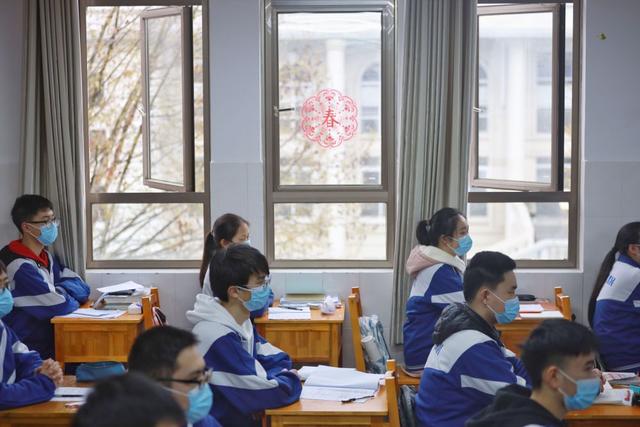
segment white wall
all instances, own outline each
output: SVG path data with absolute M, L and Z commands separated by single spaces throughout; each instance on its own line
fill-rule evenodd
M 10 219 L 10 210 L 13 203 L 18 194 L 18 169 L 20 148 L 21 120 L 20 104 L 23 69 L 23 62 L 22 51 L 23 9 L 21 0 L 3 0 L 0 4 L 0 165 L 0 228 L 0 243 L 15 238 L 16 230 Z
M 640 2 L 633 0 L 586 0 L 583 63 L 583 172 L 581 227 L 583 238 L 583 268 L 561 271 L 517 271 L 520 291 L 551 298 L 553 286 L 562 285 L 572 298 L 574 311 L 582 321 L 592 283 L 601 259 L 612 244 L 617 230 L 622 224 L 640 217 L 640 140 L 640 120 L 636 119 L 640 81 L 636 78 L 640 63 L 640 52 L 637 48 L 640 29 L 633 17 L 640 16 Z M 261 73 L 259 56 L 261 41 L 261 10 L 259 0 L 212 0 L 210 23 L 211 32 L 212 130 L 212 217 L 228 211 L 237 212 L 252 222 L 252 241 L 259 249 L 264 249 L 264 184 L 263 179 Z M 20 95 L 21 61 L 20 32 L 21 24 L 19 0 L 4 1 L 0 3 L 0 136 L 1 164 L 0 189 L 12 199 L 17 190 L 16 182 L 20 117 L 15 105 Z M 353 285 L 362 288 L 365 312 L 379 314 L 385 326 L 389 326 L 392 279 L 391 271 L 341 271 L 274 272 L 273 284 L 276 294 L 281 294 L 287 281 L 296 280 L 300 274 L 320 275 L 327 291 L 345 298 Z M 161 299 L 172 324 L 188 328 L 184 313 L 191 305 L 198 288 L 196 271 L 170 271 L 156 272 L 134 271 L 124 273 L 93 271 L 86 275 L 93 287 L 131 279 L 159 287 Z M 9 228 L 5 228 L 10 202 L 5 197 L 0 202 L 0 237 L 14 236 Z M 352 364 L 349 327 L 345 322 L 344 364 Z M 608 37 L 603 41 L 597 36 L 602 32 Z

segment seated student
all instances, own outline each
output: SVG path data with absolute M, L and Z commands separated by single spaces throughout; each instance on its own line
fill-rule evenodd
M 250 238 L 249 222 L 236 214 L 228 213 L 217 218 L 213 225 L 211 232 L 206 236 L 199 276 L 202 292 L 206 295 L 213 296 L 211 284 L 209 266 L 215 252 L 220 249 L 224 249 L 233 243 L 251 245 Z M 260 317 L 269 306 L 273 303 L 274 295 L 272 290 L 264 307 L 251 311 L 251 318 Z
M 81 406 L 72 421 L 72 427 L 182 427 L 185 423 L 184 412 L 170 392 L 165 389 L 142 374 L 136 373 L 128 373 L 123 375 L 113 377 L 98 383 L 89 395 L 85 404 Z
M 165 384 L 167 389 L 173 393 L 175 398 L 186 413 L 187 421 L 194 427 L 220 427 L 217 421 L 209 414 L 213 401 L 211 389 L 208 384 L 210 373 L 207 369 L 203 358 L 196 347 L 197 339 L 191 332 L 169 326 L 160 326 L 145 331 L 137 337 L 131 349 L 128 359 L 129 372 L 140 372 L 155 380 Z
M 515 263 L 510 257 L 498 252 L 480 252 L 471 259 L 464 274 L 464 290 L 465 304 L 456 303 L 446 307 L 435 327 L 433 338 L 434 344 L 426 363 L 416 399 L 416 414 L 421 426 L 451 427 L 464 425 L 465 421 L 490 403 L 498 389 L 510 384 L 527 385 L 527 377 L 525 369 L 513 353 L 505 348 L 495 327 L 496 323 L 508 323 L 514 320 L 519 311 L 519 302 L 515 292 L 517 285 L 514 271 Z
M 406 307 L 407 318 L 403 328 L 405 370 L 410 374 L 421 374 L 432 346 L 432 336 L 435 325 L 443 309 L 452 302 L 464 302 L 462 280 L 462 275 L 465 270 L 465 263 L 461 258 L 471 249 L 472 241 L 468 233 L 468 225 L 464 216 L 457 210 L 450 208 L 443 208 L 438 211 L 428 220 L 420 221 L 415 232 L 419 245 L 413 248 L 406 263 L 406 272 L 411 275 L 412 283 L 411 292 Z
M 522 360 L 531 379 L 533 391 L 514 383 L 498 391 L 492 404 L 467 422 L 466 427 L 488 427 L 492 426 L 513 427 L 538 426 L 555 427 L 564 426 L 563 419 L 567 411 L 588 408 L 600 392 L 601 381 L 594 366 L 597 349 L 596 339 L 593 333 L 583 325 L 563 319 L 554 319 L 545 321 L 533 331 L 523 347 Z
M 90 292 L 88 285 L 75 273 L 62 265 L 57 258 L 47 251 L 46 247 L 52 245 L 57 238 L 59 221 L 55 217 L 52 203 L 46 198 L 36 195 L 23 195 L 16 199 L 11 214 L 13 222 L 20 232 L 21 238 L 10 243 L 0 251 L 0 259 L 8 266 L 10 286 L 15 302 L 14 310 L 6 317 L 5 321 L 29 348 L 36 351 L 44 358 L 54 357 L 53 329 L 50 320 L 54 316 L 67 314 L 75 310 L 88 299 Z
M 8 409 L 32 404 L 50 400 L 53 396 L 56 386 L 61 384 L 63 378 L 61 368 L 57 363 L 49 359 L 43 362 L 37 352 L 31 351 L 21 342 L 11 329 L 0 320 L 0 368 L 0 410 Z M 7 289 L 8 279 L 5 265 L 0 260 L 0 319 L 6 316 L 13 309 L 13 300 L 11 292 Z
M 601 345 L 601 352 L 602 360 L 607 370 L 616 371 L 638 372 L 640 368 L 640 307 L 637 303 L 640 299 L 640 222 L 632 222 L 625 225 L 619 230 L 614 245 L 604 258 L 592 293 L 589 305 L 589 321 Z
M 291 369 L 292 364 L 288 355 L 264 340 L 257 332 L 249 319 L 249 313 L 256 308 L 263 307 L 269 296 L 269 268 L 266 258 L 258 250 L 247 245 L 232 245 L 215 253 L 210 266 L 214 297 L 198 293 L 193 311 L 187 311 L 187 319 L 194 324 L 193 331 L 199 341 L 198 347 L 213 375 L 211 381 L 215 402 L 211 413 L 224 427 L 240 427 L 261 425 L 256 415 L 266 409 L 285 406 L 298 400 L 301 392 L 301 384 L 296 371 Z

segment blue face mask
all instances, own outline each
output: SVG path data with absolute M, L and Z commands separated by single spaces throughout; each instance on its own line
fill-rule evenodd
M 213 395 L 210 386 L 207 384 L 202 384 L 186 393 L 170 388 L 166 388 L 167 390 L 187 397 L 189 406 L 186 414 L 187 420 L 191 425 L 205 418 L 209 413 L 213 403 Z
M 269 285 L 270 279 L 267 275 L 267 277 L 264 284 L 256 288 L 250 289 L 243 287 L 235 287 L 244 291 L 249 291 L 251 294 L 251 298 L 247 301 L 243 301 L 243 304 L 246 309 L 251 312 L 264 308 L 268 301 L 271 291 Z
M 599 378 L 594 378 L 575 380 L 561 370 L 559 369 L 560 373 L 576 385 L 576 392 L 573 396 L 569 396 L 560 389 L 559 391 L 564 395 L 564 405 L 567 410 L 580 410 L 585 409 L 591 406 L 599 393 L 601 383 Z
M 49 246 L 53 244 L 57 238 L 58 234 L 58 225 L 55 223 L 50 223 L 40 228 L 41 233 L 37 240 L 45 246 Z
M 472 247 L 473 243 L 473 242 L 469 234 L 468 234 L 458 239 L 452 238 L 458 242 L 458 247 L 452 250 L 460 257 L 462 257 L 467 254 Z
M 492 308 L 488 305 L 487 306 L 495 315 L 497 323 L 504 324 L 510 323 L 518 316 L 519 312 L 519 300 L 517 296 L 513 298 L 506 301 L 503 300 L 494 293 L 489 291 L 504 304 L 504 311 L 500 313 L 497 312 Z
M 12 311 L 14 303 L 11 291 L 5 287 L 0 293 L 0 318 L 4 317 Z

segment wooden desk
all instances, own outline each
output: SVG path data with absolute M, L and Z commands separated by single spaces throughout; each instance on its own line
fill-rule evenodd
M 640 426 L 640 407 L 634 406 L 629 407 L 625 406 L 611 405 L 595 405 L 585 410 L 579 411 L 572 411 L 567 414 L 565 418 L 569 427 L 623 427 Z
M 364 403 L 342 403 L 333 401 L 307 400 L 303 399 L 291 405 L 282 408 L 266 410 L 266 414 L 271 420 L 271 427 L 295 427 L 299 426 L 316 427 L 336 425 L 345 426 L 372 426 L 377 427 L 388 426 L 388 405 L 385 387 L 382 384 L 375 397 Z
M 495 326 L 501 333 L 501 339 L 503 343 L 507 348 L 515 353 L 519 358 L 521 352 L 520 345 L 526 341 L 532 331 L 545 319 L 543 318 L 528 318 L 524 319 L 518 316 L 514 321 L 508 324 L 499 324 Z M 542 305 L 545 311 L 559 311 L 555 304 L 547 301 L 537 301 L 534 303 Z
M 50 320 L 54 327 L 56 360 L 64 367 L 64 363 L 74 363 L 108 361 L 126 362 L 131 347 L 138 334 L 142 332 L 144 328 L 142 314 L 132 315 L 126 313 L 117 318 L 103 320 L 95 319 L 55 317 Z
M 340 367 L 340 361 L 342 345 L 342 324 L 344 320 L 344 305 L 337 309 L 335 314 L 329 315 L 324 315 L 318 310 L 311 310 L 311 320 L 268 320 L 268 312 L 259 318 L 255 319 L 256 328 L 261 335 L 273 345 L 288 353 L 294 362 L 305 363 L 315 362 L 326 363 L 332 366 Z M 278 305 L 277 301 L 274 306 Z
M 37 426 L 70 426 L 72 419 L 78 408 L 69 408 L 65 407 L 66 402 L 56 402 L 50 401 L 13 409 L 0 411 L 0 427 L 9 427 L 18 426 L 22 427 Z M 65 376 L 64 382 L 63 386 L 72 387 L 81 386 L 84 384 L 76 385 L 75 376 Z

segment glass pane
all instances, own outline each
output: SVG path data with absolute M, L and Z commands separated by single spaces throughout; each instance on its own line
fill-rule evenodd
M 479 16 L 479 70 L 483 71 L 479 78 L 479 107 L 486 112 L 479 117 L 479 155 L 487 158 L 486 177 L 490 179 L 550 183 L 550 175 L 541 181 L 536 175 L 536 157 L 552 155 L 551 123 L 552 89 L 551 83 L 552 61 L 552 12 Z
M 203 204 L 93 204 L 92 208 L 93 230 L 93 260 L 196 260 L 201 259 L 203 235 Z
M 279 109 L 280 185 L 381 185 L 381 179 L 381 14 L 373 12 L 360 13 L 278 13 Z
M 565 25 L 566 36 L 565 39 L 565 81 L 564 113 L 564 155 L 565 159 L 564 166 L 564 191 L 571 191 L 571 159 L 572 137 L 572 93 L 573 47 L 573 5 L 568 3 L 565 7 L 566 14 Z
M 149 166 L 151 179 L 178 185 L 184 185 L 184 173 L 183 162 L 184 148 L 183 127 L 176 124 L 182 124 L 183 104 L 182 82 L 183 78 L 182 67 L 181 14 L 146 19 L 147 45 L 147 66 L 149 107 L 147 113 L 149 120 L 149 145 L 150 157 Z
M 275 258 L 281 260 L 312 260 L 316 259 L 347 260 L 386 260 L 386 203 L 380 203 L 286 203 L 274 205 Z
M 484 250 L 490 250 L 503 252 L 515 259 L 554 260 L 563 260 L 568 258 L 568 212 L 569 206 L 567 202 L 553 203 L 470 203 L 468 207 L 470 234 L 475 242 L 469 256 Z
M 142 122 L 143 118 L 140 14 L 151 7 L 123 7 L 90 7 L 86 8 L 87 72 L 87 91 L 89 178 L 91 193 L 110 192 L 163 192 L 143 185 Z M 202 28 L 201 7 L 194 7 L 194 66 L 194 74 L 196 141 L 195 148 L 196 170 L 196 189 L 201 192 L 204 188 L 204 147 L 201 130 L 203 118 L 202 97 Z M 181 117 L 176 128 L 181 130 Z M 178 157 L 180 166 L 182 157 Z

